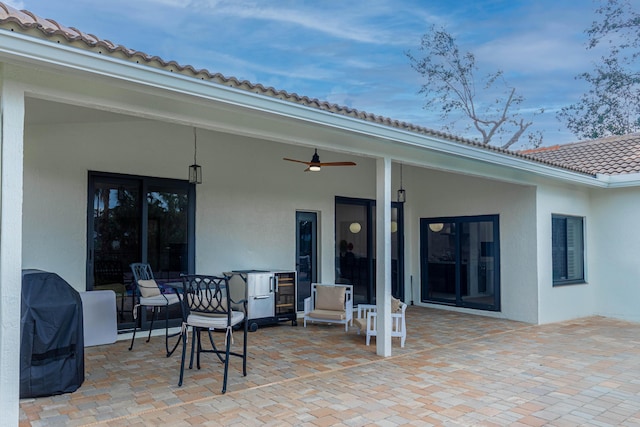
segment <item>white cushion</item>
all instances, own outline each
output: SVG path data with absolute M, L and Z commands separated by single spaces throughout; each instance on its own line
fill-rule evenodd
M 198 314 L 199 313 L 190 313 L 187 319 L 187 323 L 192 326 L 213 329 L 225 329 L 227 326 L 227 316 L 222 316 L 216 317 Z M 244 313 L 239 311 L 231 311 L 231 326 L 238 324 L 244 320 Z
M 140 297 L 140 305 L 151 306 L 164 306 L 173 304 L 179 302 L 179 298 L 177 294 L 160 294 L 155 296 L 149 297 Z
M 340 311 L 344 311 L 345 307 L 344 308 L 345 301 L 346 287 L 342 286 L 326 286 L 318 285 L 316 288 L 316 292 L 315 309 L 320 310 Z
M 161 292 L 155 280 L 151 279 L 146 280 L 142 279 L 137 281 L 138 283 L 138 288 L 142 297 L 152 297 L 157 296 L 161 294 Z
M 394 313 L 400 311 L 402 305 L 402 301 L 392 296 L 391 299 L 391 312 Z

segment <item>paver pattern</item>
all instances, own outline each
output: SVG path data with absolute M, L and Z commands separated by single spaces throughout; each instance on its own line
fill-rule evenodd
M 177 387 L 180 359 L 179 351 L 170 358 L 163 357 L 163 338 L 154 336 L 148 344 L 142 338 L 130 352 L 127 341 L 85 349 L 86 380 L 76 393 L 20 401 L 21 425 L 44 426 L 335 426 L 508 426 L 640 426 L 640 324 L 599 317 L 593 317 L 540 326 L 474 315 L 411 306 L 407 309 L 408 335 L 404 350 L 394 338 L 392 357 L 377 357 L 374 338 L 370 347 L 354 329 L 345 334 L 343 327 L 317 324 L 293 327 L 288 323 L 262 328 L 249 336 L 248 376 L 242 377 L 240 359 L 231 359 L 227 392 L 221 395 L 222 368 L 212 355 L 204 355 L 202 370 L 186 370 L 183 387 Z M 236 332 L 236 347 L 242 341 Z

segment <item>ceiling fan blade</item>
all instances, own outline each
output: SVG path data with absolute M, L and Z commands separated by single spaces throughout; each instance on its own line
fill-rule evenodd
M 309 165 L 310 162 L 304 161 L 288 158 L 283 158 L 283 160 L 285 160 L 300 163 L 304 164 Z
M 354 166 L 357 164 L 353 162 L 328 162 L 326 163 L 320 163 L 320 166 Z

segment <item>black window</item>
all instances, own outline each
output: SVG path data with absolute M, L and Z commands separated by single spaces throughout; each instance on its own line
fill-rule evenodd
M 578 283 L 584 283 L 584 219 L 581 217 L 558 215 L 552 215 L 552 254 L 553 286 L 558 285 Z

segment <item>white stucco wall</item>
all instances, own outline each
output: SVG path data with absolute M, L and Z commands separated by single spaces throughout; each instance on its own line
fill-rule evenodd
M 473 177 L 430 170 L 405 167 L 404 180 L 407 191 L 407 207 L 405 212 L 406 234 L 408 253 L 408 274 L 413 277 L 414 298 L 415 302 L 420 302 L 420 234 L 419 223 L 421 218 L 448 216 L 499 215 L 500 232 L 501 288 L 501 312 L 497 313 L 474 311 L 479 314 L 493 315 L 531 323 L 537 323 L 537 284 L 535 236 L 536 232 L 535 209 L 536 197 L 535 188 Z
M 539 298 L 539 323 L 548 323 L 592 315 L 596 312 L 596 293 L 600 284 L 592 274 L 596 260 L 594 238 L 594 226 L 597 222 L 591 211 L 591 200 L 587 189 L 568 186 L 550 185 L 539 185 L 538 194 L 538 235 L 538 276 Z M 586 256 L 585 269 L 586 283 L 560 286 L 554 287 L 552 278 L 551 229 L 551 214 L 558 214 L 584 217 L 585 225 L 585 246 Z
M 216 274 L 233 269 L 256 268 L 295 269 L 295 211 L 302 210 L 319 212 L 320 280 L 334 280 L 334 196 L 375 199 L 375 159 L 327 152 L 321 153 L 323 160 L 352 160 L 358 163 L 357 167 L 327 168 L 319 173 L 304 173 L 304 165 L 282 161 L 282 157 L 306 159 L 313 153 L 310 149 L 199 129 L 198 134 L 198 161 L 203 167 L 204 183 L 197 186 L 196 234 L 196 272 Z M 191 128 L 158 122 L 129 120 L 115 123 L 45 124 L 27 127 L 25 149 L 25 190 L 23 266 L 57 272 L 78 290 L 85 290 L 87 186 L 88 170 L 137 175 L 184 179 L 193 158 L 193 136 Z M 410 295 L 412 277 L 415 303 L 420 302 L 419 223 L 421 217 L 496 214 L 500 215 L 501 261 L 501 316 L 533 323 L 537 322 L 535 251 L 535 190 L 530 187 L 405 166 L 403 182 L 409 196 L 405 208 L 406 269 L 405 294 Z M 397 188 L 398 170 L 395 166 L 393 190 Z
M 590 230 L 592 244 L 589 251 L 590 255 L 594 261 L 589 272 L 590 282 L 597 285 L 595 298 L 597 302 L 596 312 L 601 315 L 639 322 L 640 318 L 638 303 L 640 299 L 640 226 L 638 226 L 638 214 L 640 210 L 640 189 L 634 188 L 595 190 L 592 197 L 593 226 Z
M 319 213 L 321 239 L 320 274 L 322 280 L 334 280 L 334 195 L 375 199 L 375 163 L 373 159 L 355 158 L 341 154 L 324 153 L 323 160 L 354 160 L 359 164 L 353 168 L 327 168 L 319 173 L 303 172 L 305 165 L 282 161 L 282 157 L 309 159 L 313 149 L 285 145 L 214 132 L 198 130 L 198 161 L 203 167 L 204 183 L 197 186 L 196 239 L 196 272 L 215 274 L 232 269 L 251 268 L 295 268 L 295 210 L 315 211 Z M 188 165 L 193 162 L 193 134 L 191 128 L 150 121 L 125 121 L 120 123 L 43 125 L 26 128 L 24 188 L 23 268 L 36 268 L 58 273 L 78 290 L 85 290 L 87 186 L 88 170 L 138 175 L 185 179 Z

